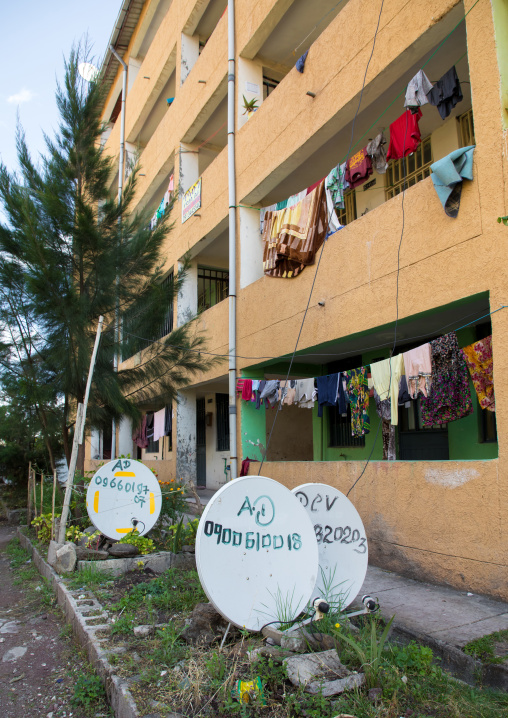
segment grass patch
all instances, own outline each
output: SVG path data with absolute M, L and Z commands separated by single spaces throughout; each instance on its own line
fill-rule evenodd
M 474 640 L 464 646 L 463 651 L 467 654 L 488 664 L 499 664 L 508 659 L 508 630 L 498 631 Z
M 166 571 L 158 577 L 149 581 L 135 585 L 126 592 L 111 608 L 116 611 L 127 610 L 135 611 L 142 606 L 146 612 L 151 609 L 169 611 L 176 613 L 189 612 L 200 602 L 206 602 L 207 598 L 201 586 L 197 572 L 174 568 Z
M 92 563 L 81 570 L 78 571 L 66 578 L 67 586 L 73 590 L 84 589 L 94 592 L 107 584 L 111 579 L 110 572 L 101 570 Z

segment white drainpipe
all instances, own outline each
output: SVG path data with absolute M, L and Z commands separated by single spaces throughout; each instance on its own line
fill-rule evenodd
M 229 199 L 229 416 L 230 438 L 230 476 L 232 480 L 238 477 L 237 462 L 237 424 L 236 401 L 236 183 L 235 160 L 235 23 L 234 0 L 229 0 L 228 5 L 228 177 Z

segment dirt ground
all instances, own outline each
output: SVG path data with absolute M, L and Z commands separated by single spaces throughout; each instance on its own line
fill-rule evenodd
M 13 571 L 5 547 L 15 536 L 15 528 L 0 523 L 0 718 L 96 718 L 112 715 L 102 699 L 93 701 L 93 705 L 72 705 L 71 701 L 75 695 L 75 689 L 80 675 L 92 682 L 85 684 L 84 700 L 90 699 L 91 688 L 87 694 L 87 686 L 92 685 L 97 689 L 97 685 L 88 665 L 70 639 L 61 612 L 54 602 L 49 591 L 36 571 Z

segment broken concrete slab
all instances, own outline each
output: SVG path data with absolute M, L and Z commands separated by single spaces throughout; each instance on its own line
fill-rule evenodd
M 352 673 L 342 664 L 335 649 L 322 652 L 298 655 L 288 658 L 283 661 L 289 680 L 296 686 L 303 686 L 305 691 L 314 694 L 321 693 L 326 697 L 359 687 L 364 683 L 365 678 L 364 674 Z
M 312 628 L 302 627 L 298 627 L 282 633 L 280 645 L 284 649 L 299 653 L 303 653 L 311 650 L 322 651 L 335 649 L 336 643 L 332 636 L 319 632 L 316 625 Z
M 78 561 L 78 571 L 80 571 L 93 565 L 97 570 L 107 572 L 116 577 L 125 574 L 129 571 L 140 569 L 138 563 L 143 562 L 143 569 L 149 569 L 156 574 L 160 574 L 171 567 L 173 559 L 175 555 L 169 552 L 160 552 L 152 554 L 144 555 L 131 558 L 109 558 L 103 561 Z

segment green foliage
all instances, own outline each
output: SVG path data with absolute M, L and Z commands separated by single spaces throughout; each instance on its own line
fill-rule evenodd
M 7 545 L 6 552 L 10 560 L 10 564 L 13 569 L 17 569 L 28 562 L 31 558 L 31 554 L 22 547 L 18 538 L 13 538 Z
M 92 563 L 84 568 L 73 574 L 72 574 L 65 579 L 70 588 L 77 589 L 85 588 L 91 591 L 95 591 L 100 587 L 106 584 L 111 578 L 110 572 L 100 569 L 93 563 Z
M 135 529 L 127 534 L 118 541 L 119 544 L 127 544 L 135 546 L 139 549 L 141 555 L 145 555 L 154 551 L 155 551 L 155 543 L 149 538 L 140 535 L 138 531 Z
M 258 99 L 256 98 L 250 99 L 252 100 L 247 100 L 245 96 L 243 94 L 243 104 L 244 110 L 243 114 L 247 114 L 251 112 L 253 112 L 258 109 Z
M 129 613 L 123 613 L 120 617 L 116 618 L 112 624 L 110 629 L 111 635 L 127 635 L 132 634 L 132 631 L 135 625 L 135 621 L 133 615 Z
M 431 648 L 412 641 L 407 646 L 401 646 L 394 644 L 390 645 L 390 654 L 391 662 L 407 674 L 427 675 L 432 669 L 434 656 Z
M 495 648 L 497 642 L 502 642 L 506 645 L 508 641 L 508 630 L 503 630 L 479 638 L 472 641 L 465 645 L 463 649 L 465 653 L 486 663 L 492 664 L 503 663 L 506 659 L 508 651 L 504 651 L 505 655 L 496 655 Z
M 226 676 L 227 670 L 227 661 L 223 653 L 219 653 L 215 651 L 210 654 L 210 656 L 205 660 L 205 664 L 208 674 L 213 681 L 223 682 Z
M 166 571 L 155 579 L 132 587 L 117 603 L 112 605 L 112 609 L 117 611 L 134 609 L 151 597 L 154 607 L 175 612 L 190 612 L 196 604 L 207 600 L 206 596 L 203 591 L 196 571 L 188 571 L 175 568 Z
M 51 539 L 52 516 L 51 512 L 47 514 L 43 514 L 38 516 L 32 520 L 31 525 L 35 528 L 37 536 L 38 541 L 44 543 L 48 543 Z M 55 518 L 59 518 L 59 515 L 55 514 Z
M 159 522 L 161 528 L 168 520 L 173 523 L 177 523 L 180 517 L 187 509 L 187 505 L 185 501 L 185 482 L 181 479 L 172 479 L 168 481 L 159 481 L 162 497 L 161 512 Z
M 187 657 L 189 653 L 189 647 L 181 640 L 181 631 L 176 628 L 171 622 L 168 625 L 156 631 L 156 646 L 154 652 L 154 660 L 157 664 L 161 664 L 170 668 L 176 665 L 180 661 Z
M 502 216 L 497 218 L 497 222 L 499 223 L 503 223 L 504 226 L 508 226 L 508 216 Z
M 369 688 L 375 687 L 378 685 L 383 655 L 383 651 L 394 617 L 393 615 L 386 625 L 379 639 L 377 633 L 378 622 L 374 616 L 370 616 L 370 640 L 366 642 L 357 641 L 340 630 L 340 625 L 337 630 L 337 638 L 339 647 L 342 641 L 349 645 L 356 654 L 361 664 L 361 669 L 364 670 L 366 683 Z
M 76 682 L 74 690 L 74 694 L 71 700 L 71 704 L 75 707 L 81 707 L 90 708 L 96 705 L 96 703 L 105 699 L 105 692 L 102 683 L 98 677 L 94 675 L 79 675 Z

